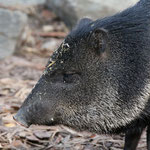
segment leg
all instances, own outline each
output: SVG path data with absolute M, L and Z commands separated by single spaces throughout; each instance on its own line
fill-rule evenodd
M 136 150 L 136 148 L 140 139 L 142 132 L 144 128 L 136 128 L 138 129 L 133 129 L 126 132 L 125 139 L 125 143 L 124 150 Z
M 150 125 L 148 125 L 147 128 L 147 149 L 150 150 Z

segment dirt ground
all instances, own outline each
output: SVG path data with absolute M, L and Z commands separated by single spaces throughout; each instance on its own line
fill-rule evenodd
M 25 28 L 24 32 L 18 44 L 17 51 L 14 55 L 4 59 L 0 61 L 0 149 L 39 150 L 119 150 L 123 149 L 124 141 L 124 135 L 116 135 L 112 136 L 104 135 L 98 135 L 90 133 L 79 133 L 65 127 L 61 126 L 54 126 L 50 127 L 44 126 L 32 126 L 29 128 L 25 128 L 17 124 L 12 118 L 19 108 L 21 104 L 24 100 L 41 75 L 49 58 L 53 51 L 55 47 L 59 45 L 67 33 L 68 31 L 65 27 L 63 23 L 53 14 L 45 9 L 41 9 L 37 16 L 31 18 L 29 26 Z M 146 150 L 146 143 L 145 132 L 140 141 L 138 148 L 138 150 Z M 49 46 L 45 46 L 44 42 L 49 44 Z

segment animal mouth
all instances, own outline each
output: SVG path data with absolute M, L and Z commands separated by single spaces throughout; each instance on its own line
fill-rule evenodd
M 31 127 L 30 126 L 30 124 L 28 124 L 20 117 L 16 114 L 17 115 L 13 116 L 13 118 L 16 122 L 22 126 L 23 126 L 27 128 Z

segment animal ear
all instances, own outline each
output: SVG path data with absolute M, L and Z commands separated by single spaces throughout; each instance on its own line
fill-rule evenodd
M 76 26 L 75 28 L 82 27 L 89 23 L 91 23 L 93 21 L 89 18 L 83 18 L 80 20 L 79 21 Z
M 108 41 L 108 31 L 102 28 L 97 28 L 99 29 L 95 29 L 90 35 L 90 42 L 93 49 L 94 47 L 94 51 L 95 49 L 97 53 L 100 54 L 104 52 L 108 49 L 109 42 Z

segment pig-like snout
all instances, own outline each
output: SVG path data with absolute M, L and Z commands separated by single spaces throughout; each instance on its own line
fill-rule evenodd
M 27 117 L 26 117 L 24 112 L 21 108 L 13 118 L 16 122 L 25 127 L 29 127 L 31 125 L 27 119 Z
M 36 110 L 40 109 L 39 98 L 38 92 L 40 88 L 39 88 L 40 86 L 38 86 L 38 83 L 33 89 L 31 93 L 28 96 L 20 108 L 17 113 L 13 118 L 13 119 L 21 125 L 27 127 L 29 127 L 33 122 L 33 118 L 35 118 L 35 116 L 39 115 L 37 111 L 36 113 Z M 41 87 L 44 85 L 40 84 L 41 86 Z
M 31 92 L 26 99 L 15 116 L 14 115 L 14 120 L 15 120 L 20 124 L 26 127 L 28 127 L 32 124 L 50 124 L 54 121 L 53 116 L 54 118 L 54 109 L 55 101 L 52 101 L 52 100 L 54 97 L 55 93 L 53 92 L 52 91 L 51 85 L 48 81 L 47 83 L 44 77 L 41 77 L 39 81 L 32 90 Z M 49 92 L 50 91 L 52 92 Z

